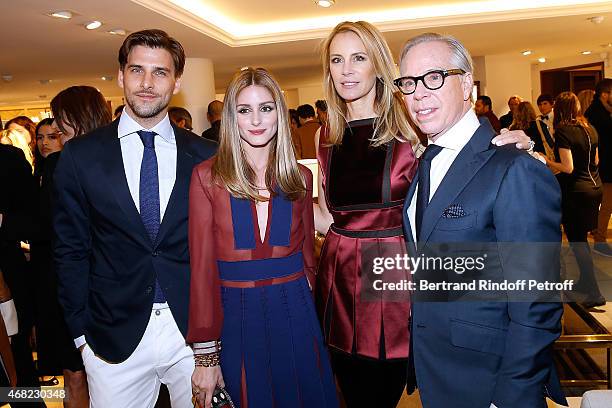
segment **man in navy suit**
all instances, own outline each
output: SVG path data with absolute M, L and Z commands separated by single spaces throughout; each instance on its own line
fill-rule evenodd
M 129 34 L 120 48 L 118 82 L 124 91 L 126 102 L 123 114 L 111 124 L 67 143 L 56 168 L 54 192 L 55 198 L 53 219 L 55 235 L 54 253 L 59 279 L 59 293 L 68 326 L 82 354 L 87 376 L 92 407 L 154 407 L 161 383 L 167 384 L 173 407 L 191 406 L 191 376 L 194 366 L 193 353 L 185 342 L 188 313 L 190 276 L 187 231 L 189 185 L 193 166 L 214 154 L 216 145 L 170 123 L 167 113 L 168 104 L 173 94 L 178 93 L 186 56 L 181 44 L 161 30 L 146 30 Z
M 484 243 L 493 248 L 485 265 L 496 264 L 497 268 L 484 269 L 479 276 L 483 279 L 513 276 L 541 276 L 541 270 L 551 270 L 552 259 L 541 256 L 516 264 L 521 257 L 507 256 L 511 251 L 503 243 L 558 243 L 560 239 L 560 191 L 554 176 L 543 164 L 513 147 L 496 147 L 490 143 L 495 134 L 490 126 L 481 125 L 471 107 L 471 96 L 473 84 L 471 57 L 463 45 L 454 38 L 433 34 L 423 34 L 407 42 L 401 54 L 401 77 L 395 82 L 403 94 L 410 116 L 429 140 L 429 146 L 421 157 L 418 173 L 405 201 L 404 226 L 409 251 L 444 242 L 451 251 L 470 242 L 480 246 Z M 441 301 L 455 298 L 449 293 L 437 293 L 436 302 L 414 302 L 412 319 L 412 354 L 417 383 L 424 408 L 452 407 L 458 408 L 544 408 L 546 396 L 565 403 L 553 366 L 551 345 L 560 335 L 561 303 L 532 301 L 516 302 L 507 300 L 505 292 L 499 301 Z M 416 271 L 415 279 L 428 279 L 426 272 Z M 458 270 L 451 270 L 448 275 L 457 276 Z M 558 279 L 558 268 L 551 274 Z

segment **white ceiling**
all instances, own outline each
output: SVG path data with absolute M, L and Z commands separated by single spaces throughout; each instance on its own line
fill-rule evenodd
M 272 7 L 250 0 L 20 0 L 3 7 L 0 16 L 0 38 L 3 46 L 0 55 L 0 74 L 12 74 L 12 82 L 0 81 L 0 107 L 25 105 L 38 101 L 47 101 L 63 88 L 80 83 L 95 86 L 108 97 L 122 95 L 116 84 L 117 51 L 124 37 L 108 35 L 107 30 L 119 27 L 131 32 L 146 28 L 162 28 L 182 43 L 189 57 L 210 58 L 214 64 L 216 88 L 222 90 L 235 71 L 245 65 L 266 67 L 272 71 L 284 87 L 289 88 L 309 80 L 315 82 L 320 75 L 320 64 L 317 46 L 334 24 L 350 17 L 373 21 L 383 30 L 392 50 L 396 53 L 404 41 L 417 33 L 434 30 L 455 35 L 466 44 L 474 56 L 520 52 L 525 49 L 534 49 L 534 54 L 529 57 L 534 63 L 540 55 L 550 60 L 579 54 L 585 48 L 597 53 L 608 51 L 600 46 L 612 42 L 612 2 L 573 0 L 576 6 L 568 6 L 568 1 L 531 0 L 532 6 L 523 0 L 503 1 L 418 0 L 409 2 L 411 8 L 406 8 L 407 0 L 338 0 L 334 7 L 326 9 L 315 6 L 313 0 L 284 0 Z M 57 10 L 70 10 L 78 15 L 71 20 L 54 19 L 45 14 Z M 94 31 L 84 30 L 83 23 L 92 19 L 104 21 L 103 27 Z M 587 18 L 596 15 L 606 17 L 601 24 L 593 24 Z M 304 19 L 321 23 L 297 30 Z M 102 75 L 113 76 L 113 81 L 101 81 Z M 208 8 L 215 13 L 197 16 Z M 243 34 L 250 29 L 259 30 L 248 36 Z M 419 19 L 411 19 L 409 15 L 421 15 Z M 270 26 L 279 32 L 272 35 Z M 39 80 L 52 80 L 42 85 Z M 248 27 L 232 31 L 233 27 Z

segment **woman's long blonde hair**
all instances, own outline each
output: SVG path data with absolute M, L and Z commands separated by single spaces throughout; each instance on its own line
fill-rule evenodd
M 215 182 L 227 189 L 233 196 L 258 201 L 265 201 L 269 199 L 259 194 L 255 172 L 248 162 L 246 154 L 242 146 L 237 117 L 237 98 L 241 91 L 251 85 L 261 86 L 267 89 L 273 97 L 276 106 L 278 123 L 277 133 L 270 142 L 270 150 L 265 177 L 265 184 L 271 195 L 276 193 L 275 188 L 278 187 L 291 201 L 303 197 L 306 191 L 305 181 L 300 171 L 294 153 L 289 122 L 289 115 L 285 100 L 279 85 L 264 68 L 247 68 L 236 74 L 227 89 L 224 100 L 219 137 L 219 147 L 212 170 Z
M 5 130 L 0 133 L 0 143 L 5 144 L 11 145 L 18 148 L 23 151 L 23 152 L 33 171 L 34 165 L 34 156 L 32 152 L 28 143 L 28 131 L 23 129 L 14 128 Z
M 360 38 L 373 65 L 377 76 L 374 109 L 376 114 L 374 134 L 371 143 L 376 146 L 395 140 L 415 142 L 417 137 L 409 122 L 408 115 L 402 98 L 394 88 L 393 81 L 395 77 L 395 64 L 390 50 L 381 33 L 370 23 L 363 21 L 352 22 L 346 21 L 337 25 L 332 31 L 322 45 L 322 58 L 324 91 L 328 107 L 327 143 L 332 144 L 341 144 L 347 121 L 347 106 L 345 101 L 340 97 L 335 88 L 330 70 L 330 45 L 337 33 L 352 32 Z
M 513 121 L 508 130 L 525 130 L 529 128 L 532 121 L 536 120 L 537 117 L 533 106 L 529 101 L 520 102 L 513 116 Z

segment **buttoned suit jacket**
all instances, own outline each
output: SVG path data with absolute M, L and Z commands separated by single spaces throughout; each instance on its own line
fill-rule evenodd
M 546 408 L 545 395 L 561 403 L 565 401 L 553 365 L 551 345 L 560 335 L 561 303 L 523 302 L 501 300 L 414 302 L 411 325 L 413 370 L 407 378 L 415 378 L 424 407 L 488 408 L 492 402 L 501 408 Z M 484 243 L 488 249 L 493 249 L 479 278 L 512 278 L 517 276 L 537 278 L 544 269 L 558 278 L 559 268 L 550 265 L 556 261 L 537 252 L 535 243 L 559 243 L 561 239 L 560 190 L 556 179 L 543 164 L 511 146 L 495 147 L 489 143 L 495 134 L 488 124 L 479 127 L 453 162 L 424 212 L 420 236 L 415 244 L 407 211 L 417 186 L 418 172 L 406 197 L 403 214 L 408 253 L 417 254 L 417 249 L 436 243 L 446 243 L 452 252 L 458 246 L 472 241 L 476 248 Z M 511 253 L 517 248 L 503 243 L 529 243 L 520 247 L 534 248 L 533 253 Z M 514 276 L 487 276 L 500 272 Z M 492 269 L 486 265 L 498 265 Z
M 193 167 L 214 154 L 217 144 L 173 125 L 177 151 L 176 178 L 158 234 L 154 242 L 149 237 L 127 184 L 116 120 L 109 125 L 72 140 L 65 145 L 54 175 L 54 203 L 53 207 L 54 255 L 59 282 L 59 296 L 70 332 L 75 339 L 83 334 L 94 352 L 106 360 L 116 362 L 124 361 L 132 354 L 143 336 L 151 314 L 156 277 L 161 286 L 174 318 L 182 334 L 186 336 L 188 313 L 190 274 L 187 232 L 188 224 L 188 199 L 190 180 Z

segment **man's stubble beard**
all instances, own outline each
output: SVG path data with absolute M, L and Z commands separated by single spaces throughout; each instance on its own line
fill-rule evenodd
M 131 96 L 126 96 L 126 101 L 133 113 L 140 118 L 146 119 L 151 118 L 156 116 L 163 111 L 169 106 L 170 98 L 168 98 L 165 100 L 161 99 L 157 104 L 151 105 L 138 105 L 136 102 L 135 97 L 130 95 Z

